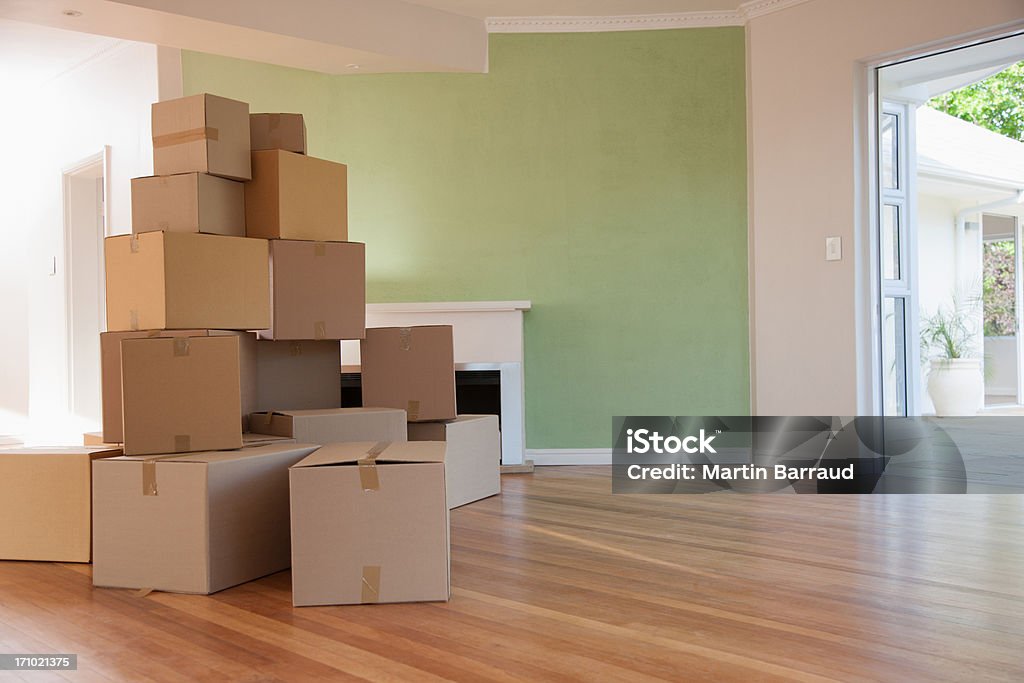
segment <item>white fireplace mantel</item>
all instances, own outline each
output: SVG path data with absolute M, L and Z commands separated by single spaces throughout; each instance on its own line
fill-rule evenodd
M 427 302 L 366 304 L 366 327 L 382 327 L 451 324 L 453 328 L 454 358 L 457 370 L 499 370 L 501 378 L 502 465 L 519 465 L 525 462 L 525 423 L 523 354 L 523 313 L 531 309 L 531 301 L 475 301 L 471 302 Z M 342 345 L 342 365 L 345 372 L 359 372 L 360 358 L 358 341 L 344 341 Z

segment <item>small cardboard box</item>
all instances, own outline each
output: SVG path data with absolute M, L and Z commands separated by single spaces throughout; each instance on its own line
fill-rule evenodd
M 346 241 L 348 237 L 347 194 L 347 167 L 343 164 L 280 150 L 266 150 L 252 153 L 252 180 L 245 185 L 246 231 L 248 236 L 261 238 L 327 241 Z
M 152 104 L 153 163 L 155 175 L 163 176 L 194 172 L 208 173 L 236 180 L 248 180 L 251 176 L 249 116 L 249 107 L 247 103 L 207 94 L 201 94 Z
M 240 392 L 244 428 L 248 414 L 262 408 L 257 391 L 258 372 L 257 353 L 258 344 L 254 334 L 242 332 L 215 330 L 165 330 L 114 332 L 106 332 L 100 334 L 103 437 L 116 444 L 123 442 L 122 362 L 121 351 L 121 342 L 126 339 L 216 336 L 234 336 L 238 338 L 239 348 Z M 280 373 L 273 371 L 271 379 L 276 379 Z M 288 386 L 289 393 L 294 389 Z
M 408 426 L 409 441 L 444 441 L 447 446 L 445 461 L 446 491 L 449 510 L 500 493 L 500 471 L 501 449 L 499 423 L 497 415 L 460 415 L 455 420 L 447 422 L 413 423 Z
M 242 446 L 241 377 L 240 343 L 237 336 L 211 336 L 207 337 L 142 338 L 121 340 L 124 454 L 129 455 L 167 454 L 238 448 Z
M 305 443 L 325 444 L 339 442 L 388 441 L 407 441 L 407 425 L 405 411 L 398 409 L 364 407 L 360 408 L 339 408 L 328 410 L 292 410 L 256 413 L 249 417 L 253 431 L 285 437 L 291 437 Z
M 174 592 L 208 594 L 289 568 L 290 563 L 288 468 L 314 451 L 316 446 L 289 443 L 254 446 L 235 451 L 195 453 L 183 456 L 121 457 L 96 461 L 93 471 L 94 539 L 94 586 L 148 589 Z
M 245 236 L 244 185 L 239 182 L 204 173 L 188 173 L 171 176 L 153 176 L 133 178 L 131 184 L 132 233 L 138 233 L 154 231 L 195 232 L 233 236 Z
M 410 422 L 454 419 L 456 414 L 455 379 L 452 327 L 444 325 L 410 327 L 368 328 L 361 344 L 361 380 L 363 405 L 405 408 Z
M 121 455 L 120 450 L 83 447 L 48 447 L 44 448 L 14 448 L 0 451 L 0 531 L 0 559 L 7 560 L 89 562 L 91 555 L 91 466 L 93 460 Z
M 112 331 L 177 329 L 261 330 L 270 326 L 269 267 L 268 241 L 264 240 L 194 233 L 148 232 L 140 234 L 109 237 L 105 239 L 106 296 L 107 328 Z
M 279 149 L 300 154 L 306 154 L 306 129 L 302 114 L 292 113 L 256 113 L 250 115 L 251 150 L 255 151 Z
M 270 255 L 272 299 L 271 328 L 260 333 L 261 338 L 282 340 L 325 339 L 337 340 L 362 338 L 365 333 L 365 244 L 350 242 L 319 242 L 284 240 L 270 240 Z
M 450 591 L 449 572 L 450 562 L 448 510 L 445 499 L 444 469 L 445 445 L 441 442 L 416 442 L 338 443 L 325 446 L 290 468 L 293 604 L 297 606 L 449 600 Z
M 256 411 L 270 411 L 282 408 L 307 409 L 338 408 L 341 403 L 341 376 L 339 370 L 340 344 L 335 341 L 273 341 L 261 340 L 256 342 L 257 390 L 256 406 L 247 414 Z

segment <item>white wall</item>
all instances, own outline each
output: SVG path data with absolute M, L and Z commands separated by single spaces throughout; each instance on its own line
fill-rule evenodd
M 752 376 L 754 411 L 760 414 L 866 414 L 873 409 L 864 383 L 871 377 L 869 349 L 857 340 L 868 306 L 858 269 L 868 254 L 853 239 L 868 229 L 866 171 L 859 165 L 866 156 L 866 63 L 880 56 L 1023 20 L 1020 0 L 903 0 L 895 3 L 882 0 L 813 0 L 780 11 L 753 18 L 748 25 L 748 118 L 749 144 Z M 824 261 L 824 238 L 832 234 L 843 238 L 844 258 L 836 263 Z
M 30 440 L 79 442 L 83 431 L 99 428 L 96 423 L 68 414 L 67 359 L 63 241 L 62 170 L 110 145 L 110 194 L 107 198 L 108 230 L 111 234 L 130 232 L 130 177 L 152 174 L 149 118 L 150 104 L 158 98 L 156 46 L 126 42 L 16 100 L 20 119 L 4 130 L 16 130 L 9 159 L 16 160 L 2 186 L 18 203 L 4 221 L 4 249 L 0 251 L 0 273 L 4 286 L 5 332 L 0 350 L 0 373 L 13 369 L 14 382 L 0 384 L 0 408 L 16 413 L 0 431 L 22 431 Z M 56 256 L 57 272 L 51 276 L 51 263 Z M 26 428 L 24 413 L 30 417 Z

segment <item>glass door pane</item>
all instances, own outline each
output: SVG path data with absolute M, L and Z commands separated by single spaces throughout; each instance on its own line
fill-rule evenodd
M 906 325 L 906 299 L 902 297 L 884 297 L 882 308 L 882 358 L 884 414 L 888 416 L 907 416 L 907 368 Z

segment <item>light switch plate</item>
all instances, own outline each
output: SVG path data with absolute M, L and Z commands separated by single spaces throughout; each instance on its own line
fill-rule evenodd
M 837 261 L 842 259 L 842 242 L 841 237 L 837 236 L 827 237 L 825 241 L 825 261 Z

